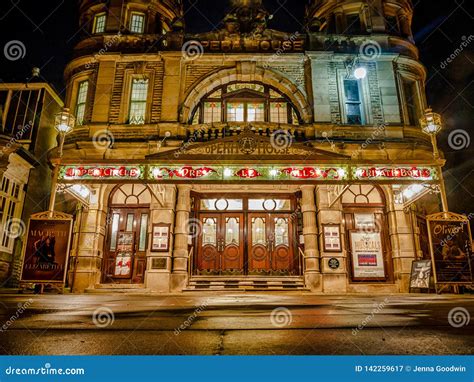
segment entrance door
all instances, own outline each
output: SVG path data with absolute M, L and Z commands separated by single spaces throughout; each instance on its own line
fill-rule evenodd
M 289 275 L 294 273 L 296 268 L 293 249 L 292 224 L 289 214 L 261 213 L 250 213 L 248 217 L 248 273 L 252 275 L 265 275 L 269 274 L 284 275 Z
M 243 274 L 244 268 L 243 256 L 244 246 L 243 213 L 225 213 L 206 214 L 200 214 L 200 222 L 202 231 L 198 239 L 197 264 L 197 269 L 200 274 Z
M 103 282 L 108 283 L 135 283 L 140 284 L 144 282 L 144 277 L 146 265 L 147 232 L 148 228 L 148 209 L 134 208 L 112 208 L 110 212 L 110 217 L 105 256 L 105 269 Z M 131 250 L 131 256 L 124 254 L 123 247 L 119 241 L 122 233 L 130 233 L 129 237 L 133 237 L 133 245 L 130 246 Z

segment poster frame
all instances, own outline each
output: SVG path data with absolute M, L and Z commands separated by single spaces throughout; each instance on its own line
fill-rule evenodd
M 47 211 L 31 215 L 31 216 L 28 222 L 25 241 L 23 241 L 20 279 L 20 283 L 25 284 L 43 284 L 48 285 L 55 284 L 64 287 L 65 285 L 68 273 L 71 244 L 71 240 L 73 232 L 73 216 L 65 213 L 51 212 Z M 64 274 L 62 280 L 24 280 L 23 277 L 27 246 L 28 246 L 28 240 L 30 229 L 31 221 L 65 221 L 69 222 L 68 239 L 65 259 L 64 264 Z

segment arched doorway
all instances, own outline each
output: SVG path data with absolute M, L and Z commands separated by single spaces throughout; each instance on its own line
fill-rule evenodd
M 347 189 L 342 198 L 348 256 L 348 270 L 353 283 L 393 282 L 393 264 L 392 260 L 385 198 L 383 192 L 378 186 L 370 185 L 353 185 Z
M 111 194 L 109 201 L 109 211 L 107 217 L 107 232 L 106 247 L 104 253 L 104 262 L 103 283 L 143 284 L 146 267 L 146 255 L 148 243 L 149 208 L 151 200 L 151 194 L 146 186 L 139 184 L 125 184 L 115 188 Z

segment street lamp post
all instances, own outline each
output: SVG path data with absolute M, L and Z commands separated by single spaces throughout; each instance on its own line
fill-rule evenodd
M 59 141 L 58 150 L 58 157 L 55 161 L 54 167 L 51 187 L 51 191 L 48 212 L 50 217 L 53 217 L 56 198 L 57 184 L 62 156 L 63 156 L 63 148 L 65 140 L 66 135 L 70 133 L 74 129 L 75 125 L 75 117 L 70 113 L 68 108 L 64 108 L 62 112 L 55 114 L 55 121 L 54 126 L 58 134 Z
M 433 157 L 436 162 L 438 162 L 440 158 L 439 150 L 437 143 L 437 137 L 438 133 L 442 130 L 442 120 L 440 115 L 433 112 L 431 108 L 426 109 L 424 114 L 420 121 L 421 128 L 424 133 L 430 136 L 433 149 Z M 439 184 L 441 197 L 442 209 L 444 213 L 449 211 L 443 174 L 441 166 L 439 166 Z

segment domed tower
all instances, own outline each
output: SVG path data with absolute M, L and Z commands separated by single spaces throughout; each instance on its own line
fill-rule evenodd
M 122 37 L 132 37 L 121 42 L 120 50 L 126 50 L 128 42 L 131 47 L 138 45 L 136 40 L 155 40 L 169 32 L 183 29 L 183 0 L 79 0 L 79 21 L 80 27 L 83 32 L 83 37 L 76 48 L 76 53 L 80 53 L 81 50 L 100 46 L 115 36 L 113 45 L 117 45 L 117 40 Z
M 355 51 L 365 44 L 375 41 L 378 47 L 385 53 L 396 53 L 418 59 L 418 51 L 414 43 L 411 27 L 413 14 L 412 0 L 309 0 L 306 9 L 306 16 L 311 50 L 333 50 L 343 52 Z M 346 40 L 343 44 L 339 43 L 336 48 L 333 41 L 341 42 L 341 38 Z
M 306 11 L 307 20 L 309 27 L 312 32 L 321 32 L 330 34 L 364 35 L 369 34 L 385 34 L 402 37 L 407 39 L 412 40 L 411 26 L 413 13 L 413 6 L 411 0 L 309 0 Z

